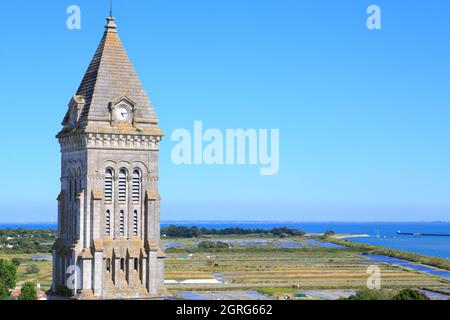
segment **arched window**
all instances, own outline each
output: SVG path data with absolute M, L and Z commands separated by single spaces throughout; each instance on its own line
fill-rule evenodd
M 137 271 L 138 271 L 138 258 L 135 258 L 134 261 L 134 270 Z
M 123 272 L 125 269 L 125 262 L 124 258 L 121 258 L 120 261 L 120 267 Z
M 113 181 L 113 174 L 111 169 L 107 169 L 105 172 L 104 191 L 104 195 L 106 203 L 107 202 L 111 202 L 112 200 Z
M 107 236 L 111 236 L 111 219 L 110 210 L 108 210 L 106 211 L 105 220 L 105 232 Z
M 119 173 L 119 179 L 118 184 L 119 184 L 118 188 L 119 196 L 119 200 L 120 202 L 124 202 L 126 201 L 127 191 L 126 192 L 127 178 L 126 171 L 123 169 L 121 169 Z
M 111 269 L 111 260 L 108 258 L 106 262 L 106 269 L 109 273 Z
M 124 236 L 125 232 L 124 234 L 125 229 L 124 220 L 124 211 L 122 210 L 120 211 L 119 224 L 119 230 L 120 236 Z
M 138 211 L 136 210 L 134 210 L 133 217 L 133 232 L 134 236 L 137 236 L 138 234 Z
M 139 170 L 135 170 L 133 171 L 132 186 L 132 196 L 133 202 L 139 202 L 140 200 L 140 191 L 141 187 L 140 174 Z

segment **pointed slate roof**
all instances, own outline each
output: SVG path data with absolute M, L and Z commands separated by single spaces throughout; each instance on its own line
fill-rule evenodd
M 78 124 L 79 127 L 91 126 L 92 122 L 99 121 L 106 121 L 110 118 L 109 108 L 109 104 L 116 101 L 122 97 L 126 97 L 134 102 L 136 109 L 135 122 L 157 124 L 157 117 L 145 91 L 118 35 L 115 19 L 109 16 L 103 37 L 89 66 L 80 85 L 76 95 L 84 97 L 85 103 Z

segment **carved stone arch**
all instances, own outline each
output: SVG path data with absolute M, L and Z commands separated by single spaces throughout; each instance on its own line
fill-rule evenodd
M 105 160 L 104 162 L 104 166 L 105 168 L 109 166 L 113 168 L 115 168 L 117 164 L 117 161 L 111 160 Z
M 131 162 L 123 160 L 119 161 L 118 161 L 116 165 L 118 174 L 119 174 L 120 170 L 125 170 L 127 179 L 129 180 L 132 174 L 132 170 L 133 170 L 131 163 Z
M 105 166 L 102 173 L 103 173 L 103 176 L 106 172 L 106 171 L 110 170 L 112 174 L 113 177 L 117 176 L 116 175 L 116 171 L 115 166 L 107 165 L 105 165 Z
M 124 170 L 127 178 L 130 176 L 130 171 L 128 166 L 119 165 L 117 171 L 119 175 L 121 171 Z
M 132 172 L 136 169 L 138 169 L 140 172 L 141 176 L 143 176 L 149 173 L 151 173 L 150 172 L 146 164 L 140 161 L 133 161 L 131 164 L 131 172 Z
M 112 160 L 107 160 L 100 163 L 98 163 L 98 172 L 100 172 L 103 177 L 105 173 L 107 169 L 113 170 L 112 171 L 113 175 L 113 179 L 116 179 L 118 174 L 118 170 L 119 170 L 117 166 L 117 162 Z
M 67 171 L 66 171 L 69 177 L 77 177 L 82 176 L 85 170 L 83 164 L 81 160 L 71 160 L 67 162 L 66 162 L 65 166 Z

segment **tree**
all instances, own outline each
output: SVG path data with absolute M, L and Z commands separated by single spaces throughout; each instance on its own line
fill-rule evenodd
M 392 300 L 429 300 L 427 296 L 418 290 L 412 289 L 402 289 L 404 290 L 400 290 L 397 294 L 393 296 Z
M 202 249 L 213 249 L 211 250 L 218 249 L 227 249 L 229 248 L 229 244 L 223 242 L 217 241 L 201 241 L 198 245 L 199 248 Z
M 391 293 L 385 290 L 371 290 L 367 288 L 363 288 L 365 289 L 358 290 L 355 295 L 349 297 L 348 300 L 391 300 Z
M 19 258 L 12 258 L 11 262 L 17 267 L 20 266 L 21 262 L 21 259 Z
M 10 290 L 14 288 L 16 284 L 16 267 L 14 264 L 7 261 L 3 259 L 0 259 L 0 300 L 8 298 L 10 295 Z
M 328 236 L 332 236 L 336 234 L 335 233 L 333 230 L 328 230 L 323 234 L 328 237 Z
M 36 274 L 40 272 L 40 270 L 38 266 L 34 264 L 29 266 L 26 269 L 26 273 L 29 274 Z
M 30 282 L 26 282 L 23 286 L 21 290 L 21 293 L 19 297 L 19 300 L 36 300 L 37 298 L 36 291 L 36 287 L 34 283 Z

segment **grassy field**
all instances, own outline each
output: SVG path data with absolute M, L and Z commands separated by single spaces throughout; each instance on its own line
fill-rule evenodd
M 324 290 L 331 289 L 338 290 L 357 289 L 365 287 L 368 278 L 367 267 L 374 263 L 370 263 L 360 254 L 364 251 L 357 248 L 324 248 L 307 244 L 303 238 L 290 238 L 286 240 L 264 238 L 264 243 L 229 242 L 233 248 L 218 250 L 201 250 L 196 246 L 200 240 L 192 239 L 178 239 L 164 240 L 164 245 L 176 243 L 178 246 L 166 250 L 167 254 L 165 265 L 166 280 L 173 280 L 180 281 L 198 279 L 215 279 L 221 282 L 216 284 L 168 284 L 167 288 L 174 296 L 180 291 L 256 290 L 274 297 L 280 294 L 288 294 L 295 293 L 301 290 Z M 449 288 L 449 283 L 440 278 L 397 266 L 386 264 L 379 264 L 381 272 L 381 283 L 383 288 L 390 289 L 415 288 L 426 288 L 437 291 Z M 39 282 L 44 290 L 49 289 L 51 284 L 51 261 L 31 261 L 31 257 L 38 254 L 0 254 L 0 258 L 12 259 L 13 257 L 22 258 L 22 263 L 18 269 L 18 286 L 26 281 Z M 275 241 L 298 242 L 300 248 L 280 248 Z M 28 274 L 25 269 L 32 264 L 36 265 L 40 270 L 38 274 Z M 254 241 L 254 238 L 244 237 L 230 237 L 235 239 Z M 215 239 L 226 242 L 227 238 L 221 237 Z
M 255 290 L 272 295 L 295 293 L 301 289 L 357 289 L 365 287 L 368 279 L 367 267 L 372 264 L 359 255 L 363 252 L 354 248 L 332 249 L 313 246 L 297 249 L 280 249 L 269 242 L 263 246 L 245 247 L 238 245 L 229 250 L 217 252 L 206 252 L 196 251 L 191 240 L 183 246 L 167 250 L 166 269 L 166 279 L 182 281 L 192 279 L 216 279 L 225 283 L 204 285 L 192 284 L 175 284 L 166 286 L 174 293 L 181 290 Z M 380 264 L 382 288 L 390 289 L 417 288 L 428 288 L 436 290 L 450 286 L 446 282 L 439 278 L 394 265 Z M 288 240 L 303 242 L 303 238 Z M 178 239 L 173 242 L 183 242 L 183 239 Z
M 9 260 L 13 258 L 19 258 L 22 262 L 17 269 L 17 285 L 20 286 L 26 281 L 30 281 L 41 284 L 41 287 L 43 291 L 50 289 L 52 280 L 52 261 L 32 261 L 32 256 L 38 256 L 41 254 L 6 254 L 0 252 L 0 258 Z M 39 268 L 39 272 L 36 274 L 28 274 L 26 271 L 27 267 L 31 265 L 35 265 Z M 41 255 L 47 256 L 50 254 L 45 253 Z

